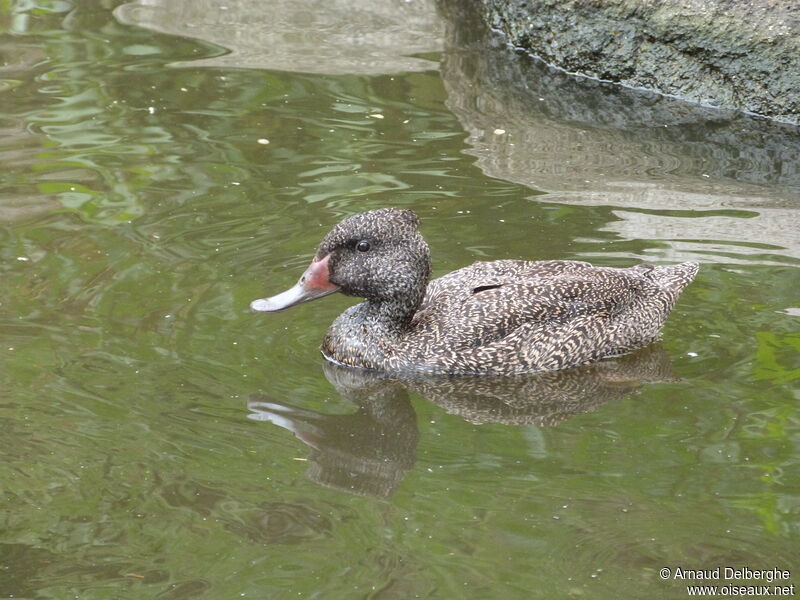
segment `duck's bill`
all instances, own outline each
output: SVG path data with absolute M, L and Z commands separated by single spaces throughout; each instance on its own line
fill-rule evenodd
M 275 296 L 255 300 L 250 303 L 250 309 L 257 312 L 275 312 L 287 309 L 296 305 L 334 293 L 339 290 L 339 286 L 331 283 L 329 279 L 328 262 L 330 254 L 319 260 L 314 260 L 297 283 L 291 288 Z
M 255 300 L 250 303 L 250 309 L 257 312 L 275 312 L 287 309 L 296 305 L 337 292 L 338 288 L 327 290 L 311 290 L 304 286 L 302 282 L 298 282 L 295 286 L 275 296 Z

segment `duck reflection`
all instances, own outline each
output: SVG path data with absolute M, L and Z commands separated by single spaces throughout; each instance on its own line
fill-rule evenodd
M 675 380 L 669 357 L 657 343 L 637 352 L 569 370 L 513 376 L 418 376 L 402 378 L 325 362 L 323 369 L 326 377 L 337 391 L 357 406 L 356 413 L 331 415 L 305 409 L 264 397 L 252 397 L 248 403 L 251 419 L 270 422 L 290 431 L 310 448 L 308 478 L 320 484 L 358 494 L 380 497 L 390 496 L 414 464 L 419 434 L 415 412 L 409 398 L 409 392 L 416 393 L 450 413 L 474 424 L 495 423 L 510 425 L 554 426 L 574 415 L 591 412 L 606 403 L 637 393 L 643 384 Z
M 248 403 L 251 419 L 271 422 L 290 431 L 310 448 L 308 477 L 317 483 L 359 494 L 380 497 L 389 497 L 414 463 L 416 446 L 419 438 L 415 413 L 406 391 L 399 382 L 366 375 L 364 371 L 347 371 L 328 362 L 325 366 L 325 374 L 338 391 L 358 407 L 356 413 L 330 415 L 300 408 L 289 404 L 261 397 L 251 398 Z

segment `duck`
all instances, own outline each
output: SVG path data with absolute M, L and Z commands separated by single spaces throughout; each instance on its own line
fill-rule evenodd
M 680 294 L 696 275 L 699 265 L 695 262 L 661 266 L 642 264 L 624 268 L 596 266 L 584 261 L 564 260 L 534 261 L 511 259 L 478 262 L 431 280 L 431 252 L 419 230 L 420 220 L 412 210 L 384 207 L 348 216 L 335 225 L 320 243 L 309 266 L 294 286 L 277 295 L 250 302 L 251 311 L 273 313 L 335 293 L 364 299 L 335 318 L 323 340 L 321 350 L 326 359 L 336 364 L 396 374 L 451 375 L 509 375 L 550 371 L 574 367 L 636 350 L 656 341 Z

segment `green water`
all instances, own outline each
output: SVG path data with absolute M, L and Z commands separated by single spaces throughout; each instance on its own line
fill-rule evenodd
M 420 62 L 341 73 L 320 57 L 319 72 L 245 62 L 199 33 L 177 38 L 162 14 L 160 30 L 136 25 L 115 1 L 0 0 L 0 597 L 65 599 L 404 598 L 685 598 L 687 582 L 659 577 L 662 567 L 788 569 L 792 578 L 774 583 L 800 585 L 800 170 L 798 129 L 569 78 L 537 67 L 470 29 L 452 25 L 465 17 L 448 2 L 440 5 L 440 50 L 413 48 Z M 324 329 L 353 300 L 337 295 L 276 315 L 251 315 L 248 302 L 293 285 L 325 232 L 342 216 L 381 206 L 411 207 L 421 216 L 437 276 L 476 260 L 500 258 L 567 258 L 611 265 L 699 259 L 702 270 L 669 319 L 661 345 L 592 370 L 480 392 L 354 382 L 326 368 L 318 350 Z M 229 2 L 230 22 L 243 3 Z

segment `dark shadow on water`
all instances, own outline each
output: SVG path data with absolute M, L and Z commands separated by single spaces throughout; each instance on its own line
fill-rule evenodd
M 40 572 L 58 561 L 59 557 L 48 550 L 31 545 L 19 543 L 0 543 L 0 594 L 1 598 L 23 598 L 34 597 L 38 584 L 37 577 Z
M 248 402 L 251 419 L 270 422 L 290 431 L 310 448 L 308 477 L 317 483 L 358 494 L 380 497 L 390 497 L 413 465 L 419 436 L 415 412 L 409 398 L 409 392 L 416 393 L 448 412 L 475 424 L 495 423 L 509 425 L 554 426 L 573 416 L 593 411 L 604 404 L 636 393 L 643 384 L 675 380 L 669 355 L 656 344 L 631 354 L 569 370 L 517 376 L 417 376 L 399 379 L 374 372 L 325 363 L 323 367 L 326 377 L 339 393 L 356 405 L 357 411 L 351 414 L 326 414 L 302 408 L 268 397 L 252 397 Z

